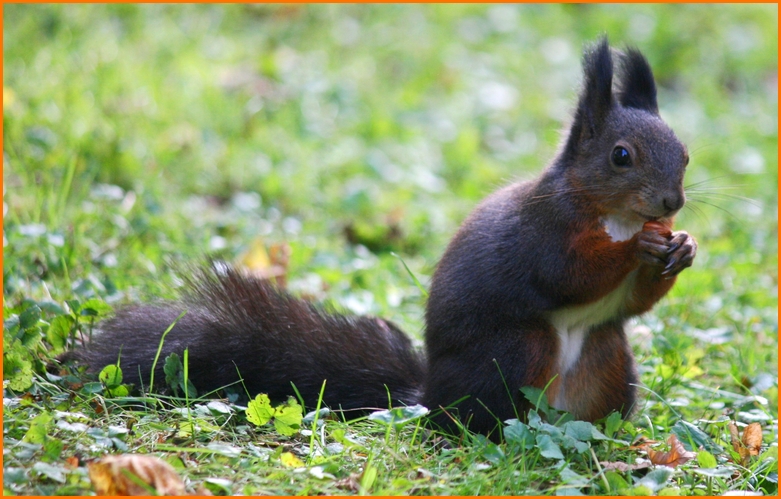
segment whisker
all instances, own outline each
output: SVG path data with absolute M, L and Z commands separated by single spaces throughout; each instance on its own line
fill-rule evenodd
M 735 190 L 739 188 L 746 187 L 747 184 L 735 184 L 730 186 L 706 187 L 701 187 L 685 188 L 687 191 L 706 192 L 724 190 Z
M 736 221 L 740 221 L 740 219 L 734 216 L 731 212 L 724 208 L 715 204 L 711 203 L 701 200 L 695 199 L 691 199 L 691 202 L 694 202 L 708 205 L 719 210 L 724 212 L 725 213 L 734 220 Z
M 727 175 L 722 175 L 710 178 L 697 182 L 693 183 L 695 184 L 690 184 L 690 186 L 685 186 L 685 188 L 694 187 L 694 186 L 698 186 L 712 182 L 722 179 L 727 178 Z
M 760 208 L 764 207 L 762 203 L 754 199 L 743 196 L 735 195 L 726 193 L 712 192 L 703 191 L 701 192 L 695 191 L 692 199 L 697 199 L 697 195 L 702 194 L 706 194 L 712 198 L 736 200 L 743 201 L 756 207 Z
M 542 195 L 534 196 L 530 199 L 540 199 L 549 197 L 561 194 L 575 193 L 579 192 L 592 191 L 588 188 L 570 188 L 568 189 L 562 189 L 550 192 L 550 193 Z
M 597 194 L 601 194 L 600 192 L 592 188 L 572 188 L 568 189 L 560 189 L 549 193 L 531 197 L 529 202 L 523 202 L 523 206 L 528 206 L 543 202 L 548 199 L 555 196 L 569 194 L 579 194 L 586 193 Z
M 684 205 L 683 209 L 688 212 L 692 213 L 699 221 L 703 221 L 707 223 L 709 228 L 713 228 L 711 222 L 700 207 L 688 203 Z
M 689 152 L 690 157 L 703 150 L 704 149 L 712 147 L 718 143 L 716 142 L 713 142 L 709 143 L 703 144 L 690 151 Z

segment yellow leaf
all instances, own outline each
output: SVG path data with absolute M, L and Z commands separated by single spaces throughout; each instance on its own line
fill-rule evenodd
M 280 460 L 284 466 L 291 468 L 299 468 L 304 467 L 304 463 L 296 456 L 290 452 L 285 452 L 280 455 Z
M 4 110 L 11 107 L 16 101 L 16 97 L 15 93 L 11 88 L 3 86 L 3 108 Z
M 682 371 L 682 376 L 689 379 L 693 379 L 700 376 L 705 372 L 697 366 L 692 366 Z
M 287 436 L 291 436 L 298 432 L 303 417 L 302 415 L 303 411 L 301 406 L 291 397 L 286 403 L 276 407 L 274 414 L 274 422 L 276 430 L 282 435 Z
M 251 242 L 249 249 L 240 257 L 241 264 L 252 271 L 266 271 L 271 265 L 271 260 L 269 257 L 262 239 L 256 239 Z
M 268 251 L 262 239 L 258 238 L 251 242 L 249 249 L 239 257 L 239 262 L 250 274 L 265 279 L 274 279 L 279 287 L 285 288 L 286 283 L 286 274 L 291 252 L 289 245 L 285 243 L 272 244 Z
M 255 399 L 250 401 L 245 412 L 248 421 L 259 426 L 266 424 L 273 417 L 275 412 L 271 405 L 268 395 L 264 394 L 258 394 Z

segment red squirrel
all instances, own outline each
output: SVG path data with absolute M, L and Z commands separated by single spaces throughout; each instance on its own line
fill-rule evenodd
M 291 382 L 309 407 L 314 405 L 325 380 L 324 403 L 346 409 L 420 403 L 433 410 L 432 423 L 451 430 L 456 417 L 472 431 L 492 435 L 504 420 L 523 414 L 528 406 L 519 389 L 525 386 L 544 388 L 551 405 L 590 422 L 616 411 L 628 416 L 635 402 L 637 374 L 624 329 L 626 320 L 649 310 L 674 284 L 677 274 L 692 264 L 698 244 L 687 232 L 672 230 L 673 218 L 686 202 L 682 183 L 689 156 L 685 147 L 659 116 L 654 78 L 646 58 L 635 48 L 619 54 L 614 76 L 614 56 L 605 38 L 583 52 L 584 82 L 572 123 L 555 158 L 537 179 L 510 185 L 487 197 L 464 222 L 446 250 L 433 275 L 426 311 L 425 356 L 413 349 L 407 336 L 390 322 L 377 318 L 347 316 L 329 312 L 221 263 L 185 275 L 185 293 L 179 301 L 127 306 L 99 326 L 101 333 L 71 356 L 96 370 L 120 358 L 127 381 L 146 384 L 162 333 L 186 310 L 164 341 L 163 356 L 189 348 L 189 377 L 202 393 L 238 382 L 239 372 L 250 395 L 265 393 L 279 401 L 294 393 Z M 157 379 L 162 379 L 162 362 L 158 362 Z

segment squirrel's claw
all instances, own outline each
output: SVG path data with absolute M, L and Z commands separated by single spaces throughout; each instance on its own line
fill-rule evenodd
M 668 238 L 660 234 L 655 230 L 649 230 L 645 229 L 638 234 L 637 245 L 637 256 L 639 260 L 647 264 L 657 266 L 663 266 L 667 264 L 669 252 L 669 243 Z
M 696 255 L 697 244 L 694 238 L 684 231 L 680 231 L 672 234 L 669 244 L 670 244 L 669 254 L 665 268 L 661 274 L 671 279 L 685 269 L 691 266 Z

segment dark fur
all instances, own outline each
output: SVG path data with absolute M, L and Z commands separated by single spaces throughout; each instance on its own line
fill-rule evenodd
M 592 302 L 613 290 L 618 282 L 638 265 L 629 250 L 607 247 L 599 254 L 598 240 L 580 247 L 577 238 L 599 233 L 601 217 L 627 209 L 631 197 L 640 192 L 644 211 L 662 219 L 681 207 L 684 199 L 682 187 L 686 150 L 656 113 L 656 92 L 650 68 L 640 52 L 632 51 L 625 58 L 621 99 L 613 93 L 613 62 L 606 39 L 584 53 L 585 82 L 571 128 L 561 153 L 539 179 L 506 187 L 484 200 L 464 223 L 446 251 L 433 278 L 426 316 L 426 342 L 429 373 L 423 403 L 429 407 L 446 406 L 467 393 L 473 396 L 458 407 L 462 419 L 471 419 L 470 428 L 484 433 L 528 407 L 517 388 L 527 385 L 544 387 L 556 371 L 552 366 L 559 340 L 547 318 L 555 309 Z M 593 420 L 617 409 L 627 415 L 634 403 L 636 376 L 632 355 L 623 332 L 623 320 L 651 308 L 644 302 L 590 332 L 581 354 L 584 377 L 592 391 L 572 394 L 575 416 Z M 621 140 L 635 148 L 637 165 L 630 171 L 616 173 L 609 160 L 612 149 Z M 642 283 L 649 283 L 642 296 L 661 286 L 654 303 L 673 283 L 663 283 L 658 269 L 640 273 Z M 449 417 L 441 416 L 436 421 L 449 427 Z
M 426 315 L 426 364 L 411 350 L 409 340 L 391 324 L 378 319 L 332 315 L 234 271 L 207 271 L 189 280 L 187 296 L 179 302 L 127 307 L 101 326 L 102 334 L 77 356 L 95 368 L 115 362 L 120 346 L 125 373 L 148 373 L 161 333 L 183 309 L 189 311 L 168 336 L 164 353 L 190 348 L 190 373 L 197 388 L 207 391 L 235 381 L 237 364 L 251 394 L 265 392 L 278 399 L 292 394 L 291 381 L 312 405 L 323 380 L 327 380 L 325 402 L 346 408 L 387 406 L 386 386 L 394 403 L 422 403 L 433 410 L 444 406 L 476 432 L 491 433 L 500 421 L 522 414 L 527 407 L 518 389 L 526 385 L 545 387 L 557 374 L 558 337 L 550 320 L 552 312 L 593 302 L 613 291 L 631 272 L 637 275 L 637 288 L 631 290 L 621 311 L 590 328 L 567 385 L 554 378 L 549 394 L 560 393 L 577 417 L 593 420 L 617 409 L 627 415 L 634 403 L 636 377 L 632 355 L 622 328 L 626 318 L 647 311 L 674 283 L 669 278 L 690 264 L 697 246 L 685 232 L 670 236 L 645 228 L 627 241 L 613 242 L 603 227 L 603 216 L 636 216 L 663 221 L 667 228 L 685 200 L 682 188 L 686 150 L 658 115 L 655 86 L 649 65 L 636 49 L 621 57 L 621 80 L 614 91 L 612 54 L 605 39 L 584 54 L 584 85 L 569 133 L 558 156 L 537 180 L 511 185 L 491 195 L 469 216 L 451 242 L 434 273 Z M 633 168 L 616 168 L 609 158 L 616 144 L 624 144 L 632 151 Z M 448 414 L 434 417 L 435 424 L 453 427 Z M 670 267 L 673 273 L 666 276 L 661 269 Z
M 308 406 L 315 406 L 323 380 L 327 380 L 324 397 L 326 404 L 344 409 L 388 407 L 389 399 L 394 405 L 416 403 L 420 397 L 420 387 L 425 376 L 425 363 L 412 348 L 409 338 L 391 323 L 377 318 L 347 316 L 327 312 L 277 289 L 267 281 L 245 275 L 222 264 L 193 272 L 187 280 L 182 301 L 132 306 L 120 309 L 115 317 L 101 324 L 101 332 L 85 349 L 75 353 L 78 359 L 96 368 L 116 362 L 121 348 L 121 364 L 126 381 L 140 386 L 139 372 L 147 386 L 154 357 L 162 334 L 181 312 L 187 311 L 166 337 L 155 375 L 157 385 L 164 384 L 163 359 L 170 353 L 182 354 L 185 347 L 189 349 L 189 376 L 196 388 L 202 393 L 237 383 L 240 372 L 250 396 L 266 392 L 272 400 L 282 401 L 293 394 L 292 382 Z

